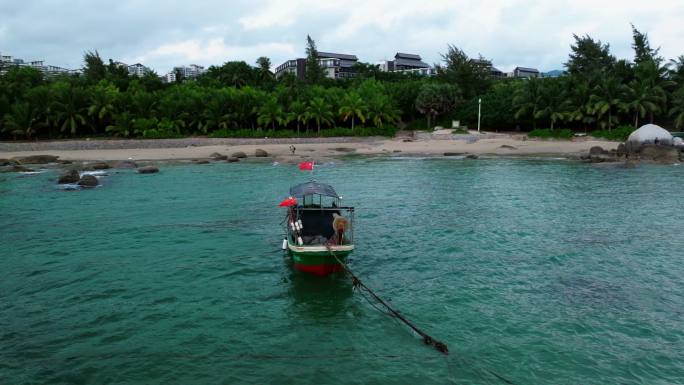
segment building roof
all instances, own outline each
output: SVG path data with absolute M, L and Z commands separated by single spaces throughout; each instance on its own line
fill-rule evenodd
M 357 61 L 358 59 L 356 55 L 343 54 L 327 52 L 318 52 L 318 57 L 321 58 L 334 58 L 338 59 L 345 60 Z
M 395 62 L 395 66 L 409 66 L 421 68 L 427 68 L 430 66 L 426 63 L 421 61 L 422 60 L 400 58 L 396 58 L 394 62 Z
M 422 59 L 420 55 L 415 54 L 401 53 L 397 52 L 395 56 L 395 58 L 399 58 L 416 60 L 421 61 Z
M 539 71 L 537 69 L 525 67 L 516 67 L 515 70 L 520 71 L 528 72 L 539 73 Z

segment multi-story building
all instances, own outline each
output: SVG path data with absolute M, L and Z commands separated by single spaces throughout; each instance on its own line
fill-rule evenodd
M 182 80 L 189 79 L 195 79 L 206 72 L 206 69 L 202 66 L 192 64 L 188 66 L 177 66 L 173 68 L 174 69 L 161 77 L 162 80 L 167 83 L 172 83 L 176 82 L 179 76 Z
M 517 78 L 536 78 L 540 77 L 540 73 L 539 70 L 532 68 L 521 67 L 516 67 L 513 71 L 512 73 L 512 77 Z
M 326 77 L 333 79 L 343 79 L 355 77 L 353 66 L 358 62 L 358 58 L 354 55 L 325 52 L 318 52 L 318 61 L 320 66 L 324 72 Z M 293 74 L 300 80 L 305 78 L 306 70 L 306 58 L 299 58 L 289 60 L 277 67 L 274 76 L 279 77 L 287 73 Z
M 161 77 L 162 81 L 163 81 L 166 83 L 172 83 L 176 82 L 176 73 L 173 71 L 172 71 Z
M 117 61 L 115 63 L 116 65 L 125 69 L 128 71 L 129 76 L 133 76 L 142 77 L 148 74 L 153 72 L 151 69 L 139 63 L 133 64 L 134 65 L 129 65 L 125 63 Z
M 421 56 L 416 54 L 396 53 L 394 59 L 395 60 L 387 60 L 380 63 L 380 69 L 386 72 L 413 73 L 428 76 L 436 75 L 435 69 L 429 66 L 427 63 L 423 62 Z
M 206 72 L 205 67 L 194 64 L 190 64 L 189 66 L 180 66 L 174 67 L 173 71 L 174 75 L 174 82 L 176 73 L 180 73 L 183 79 L 195 79 L 202 74 Z
M 43 61 L 32 61 L 27 63 L 22 59 L 17 58 L 7 55 L 0 55 L 0 64 L 2 64 L 0 71 L 0 75 L 7 72 L 8 67 L 22 67 L 33 68 L 43 73 L 43 75 L 47 77 L 61 75 L 75 74 L 81 72 L 77 70 L 71 70 L 56 66 L 50 65 L 45 65 Z

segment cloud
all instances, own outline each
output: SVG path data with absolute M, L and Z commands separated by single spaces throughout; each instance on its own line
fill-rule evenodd
M 254 63 L 257 58 L 267 53 L 285 56 L 290 56 L 295 55 L 295 49 L 291 44 L 279 43 L 261 43 L 243 46 L 226 44 L 223 38 L 211 38 L 207 40 L 190 40 L 164 44 L 151 50 L 147 53 L 130 60 L 143 63 L 174 60 L 179 63 L 190 63 L 206 65 L 219 64 L 232 60 L 244 60 L 250 63 Z
M 303 56 L 307 33 L 315 39 L 320 50 L 356 54 L 361 60 L 371 62 L 390 57 L 397 51 L 419 53 L 429 63 L 438 62 L 448 43 L 459 46 L 472 56 L 483 55 L 505 70 L 520 65 L 548 70 L 560 68 L 567 59 L 573 33 L 586 34 L 611 44 L 612 53 L 621 58 L 632 58 L 630 22 L 649 35 L 653 46 L 662 46 L 661 54 L 669 59 L 684 54 L 684 3 L 680 0 L 621 1 L 571 0 L 433 0 L 429 1 L 401 0 L 347 0 L 340 2 L 313 0 L 196 0 L 189 6 L 185 1 L 169 0 L 162 5 L 130 0 L 105 3 L 82 0 L 25 0 L 20 3 L 8 1 L 0 3 L 0 52 L 28 59 L 45 59 L 48 63 L 68 67 L 79 67 L 85 50 L 98 49 L 103 56 L 117 60 L 140 61 L 162 73 L 179 64 L 220 64 L 227 60 L 244 60 L 252 64 L 257 56 L 269 56 L 275 66 L 290 58 Z

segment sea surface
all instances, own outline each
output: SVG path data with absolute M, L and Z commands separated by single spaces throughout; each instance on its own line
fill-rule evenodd
M 132 170 L 110 171 L 93 190 L 65 191 L 55 186 L 56 169 L 33 175 L 0 174 L 0 384 L 506 384 L 683 384 L 684 372 L 684 166 L 645 166 L 629 169 L 546 159 L 491 159 L 349 158 L 316 168 L 314 179 L 333 184 L 348 205 L 356 206 L 356 247 L 350 267 L 365 283 L 426 332 L 449 345 L 448 357 L 427 346 L 402 324 L 375 309 L 342 274 L 322 279 L 294 271 L 281 250 L 283 210 L 277 207 L 292 185 L 310 178 L 293 165 L 258 163 L 195 165 L 162 165 L 159 174 L 141 175 Z

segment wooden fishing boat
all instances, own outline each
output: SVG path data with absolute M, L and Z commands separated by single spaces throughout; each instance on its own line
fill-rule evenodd
M 323 276 L 342 270 L 341 262 L 345 263 L 348 255 L 354 250 L 353 236 L 354 208 L 341 206 L 341 199 L 332 186 L 312 181 L 290 187 L 290 197 L 280 204 L 287 208 L 286 227 L 286 238 L 283 242 L 283 248 L 291 255 L 295 269 L 305 272 Z

